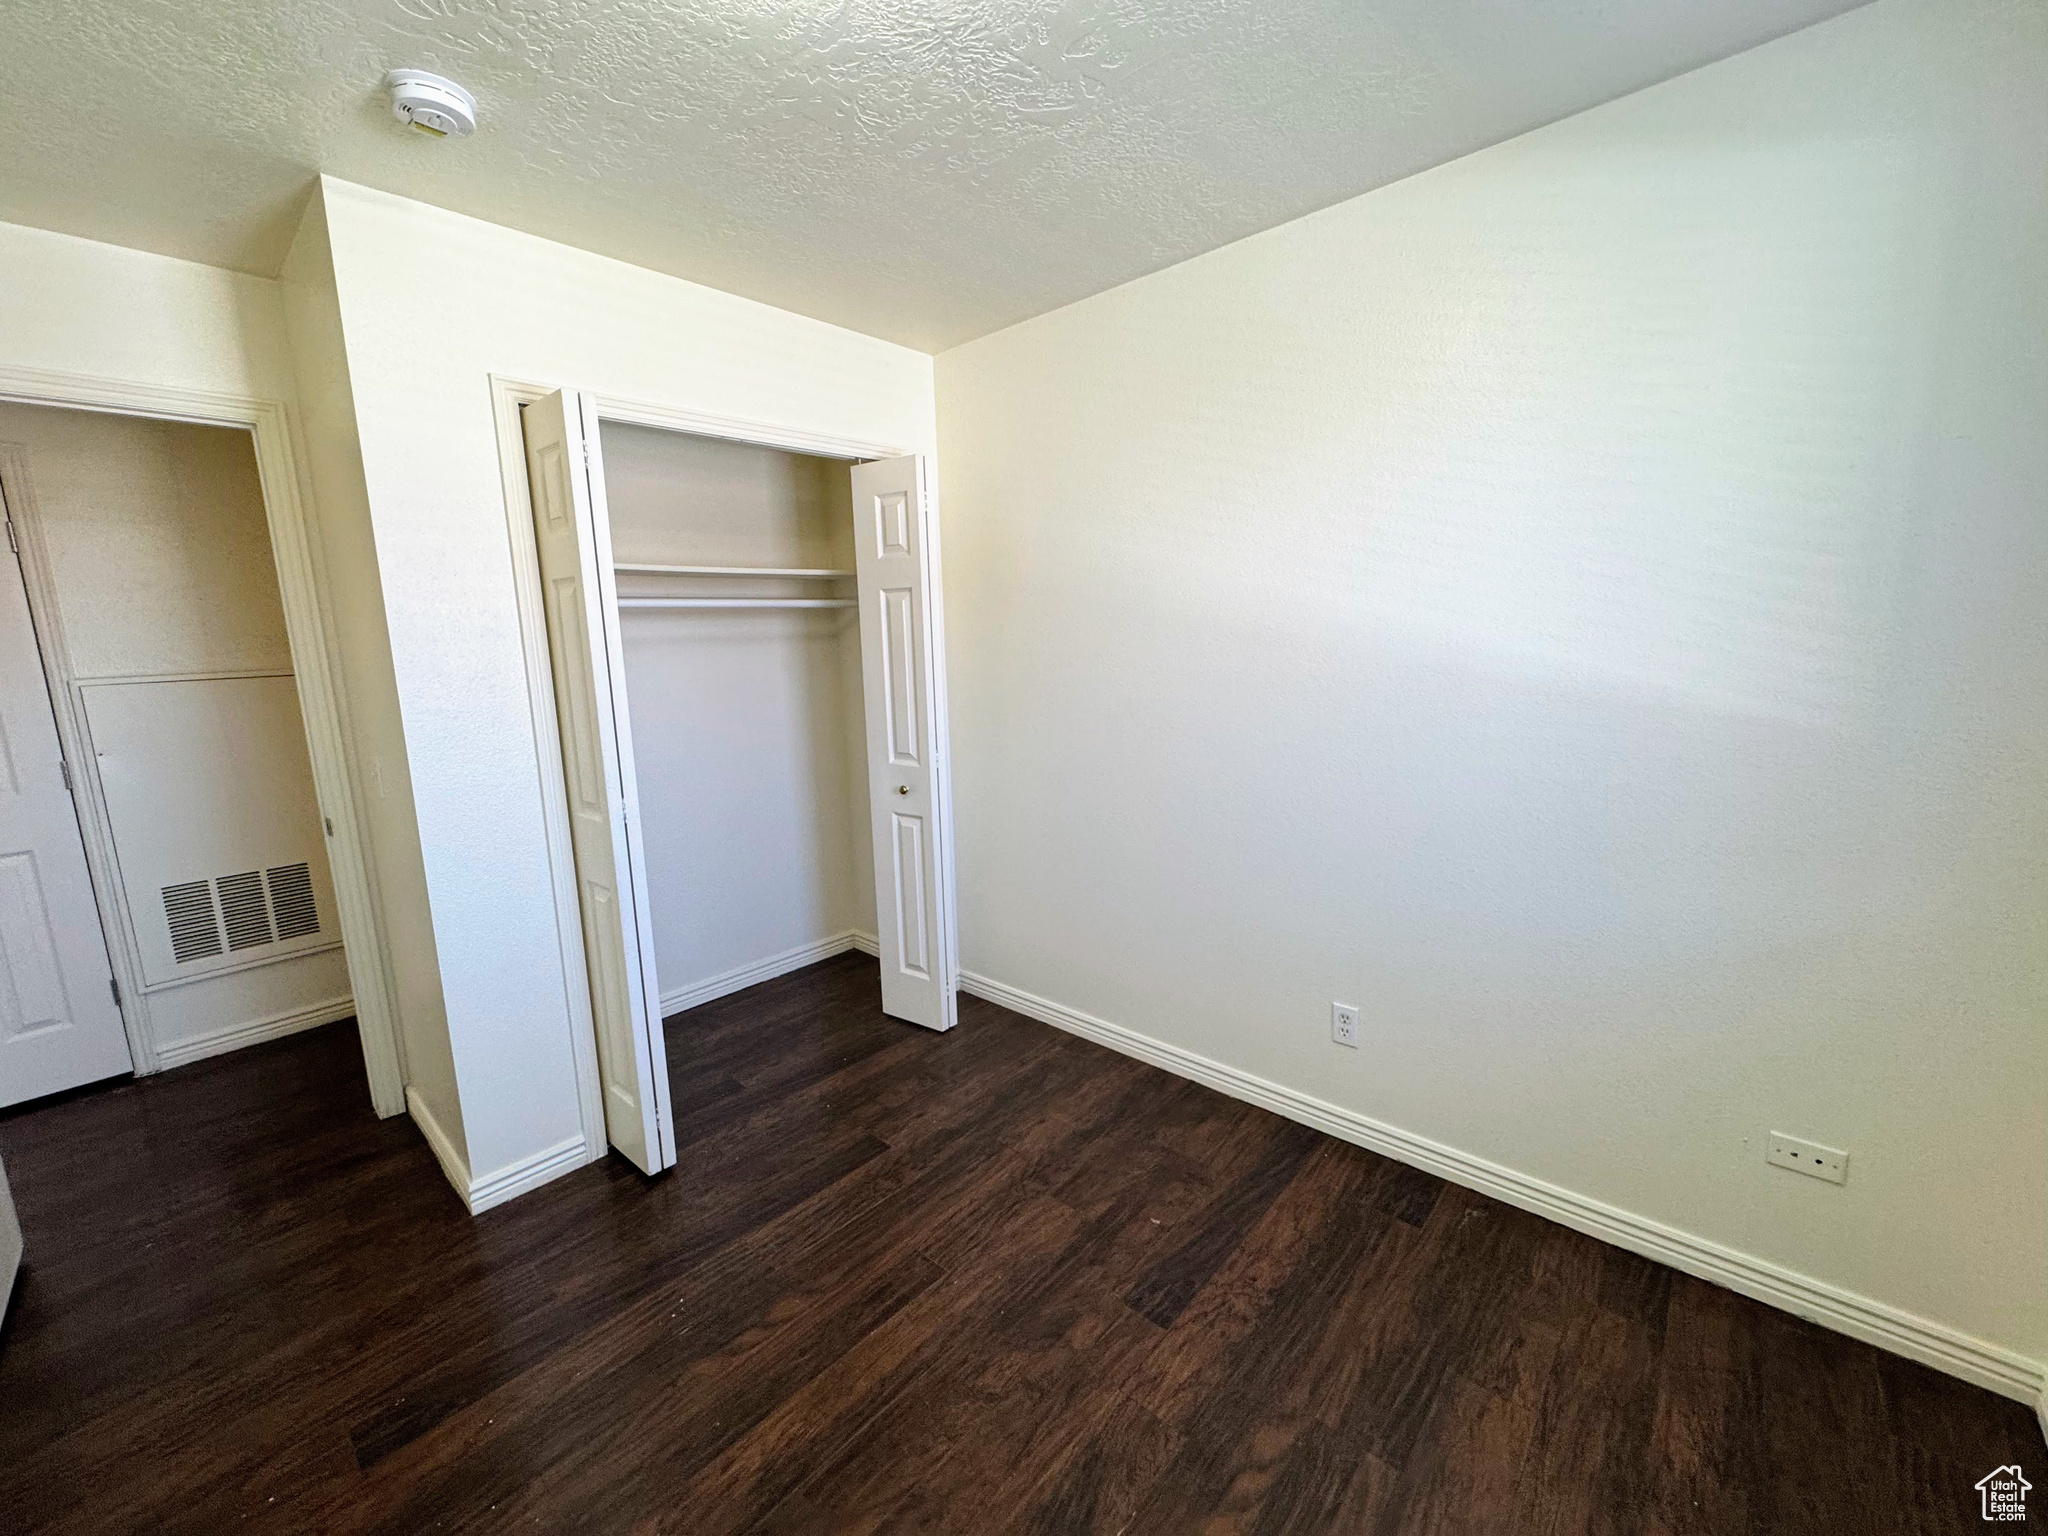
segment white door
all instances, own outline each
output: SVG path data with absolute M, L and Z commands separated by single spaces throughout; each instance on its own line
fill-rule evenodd
M 19 568 L 0 575 L 0 1106 L 15 1103 L 132 1071 L 130 1050 L 112 989 L 112 974 Z
M 852 468 L 852 479 L 870 802 L 884 1012 L 941 1031 L 956 1023 L 954 906 L 937 527 L 929 515 L 925 461 L 914 456 L 861 464 Z
M 587 968 L 609 1142 L 649 1174 L 676 1162 L 673 1119 L 647 894 L 597 419 L 591 397 L 560 392 L 524 407 L 524 429 Z

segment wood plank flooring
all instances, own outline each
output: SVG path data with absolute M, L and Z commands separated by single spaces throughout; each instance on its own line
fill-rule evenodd
M 1092 1532 L 1883 1533 L 1977 1529 L 1975 1480 L 2001 1463 L 2048 1464 L 2029 1410 L 971 999 L 955 1032 L 938 1037 L 881 1016 L 873 963 L 852 954 L 679 1016 L 669 1030 L 682 1166 L 652 1182 L 614 1157 L 472 1221 L 409 1122 L 371 1118 L 347 1024 L 0 1118 L 0 1140 L 27 1232 L 30 1260 L 0 1342 L 0 1528 L 10 1532 Z

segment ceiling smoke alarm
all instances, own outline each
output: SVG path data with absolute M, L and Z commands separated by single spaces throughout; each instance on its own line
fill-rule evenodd
M 444 77 L 420 70 L 398 69 L 389 72 L 384 80 L 391 92 L 393 113 L 399 122 L 438 137 L 467 137 L 476 127 L 476 101 L 466 89 Z

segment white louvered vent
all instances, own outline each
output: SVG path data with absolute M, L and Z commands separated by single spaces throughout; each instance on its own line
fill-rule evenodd
M 307 862 L 301 862 L 169 885 L 160 891 L 175 962 L 181 965 L 320 933 L 320 920 Z
M 293 864 L 269 868 L 266 873 L 270 903 L 275 922 L 277 938 L 281 941 L 317 933 L 321 929 L 307 862 Z
M 249 871 L 216 877 L 215 885 L 230 950 L 238 951 L 274 942 L 260 871 Z
M 180 964 L 218 956 L 224 952 L 210 882 L 202 879 L 163 887 L 161 895 L 175 961 Z

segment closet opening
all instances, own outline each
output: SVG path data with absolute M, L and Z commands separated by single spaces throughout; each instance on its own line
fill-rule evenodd
M 875 902 L 866 813 L 866 768 L 849 476 L 845 464 L 786 451 L 614 422 L 601 426 L 625 671 L 663 1016 L 847 949 L 875 947 Z
M 590 1067 L 605 1139 L 650 1173 L 677 1159 L 664 1018 L 852 948 L 878 957 L 883 1011 L 910 1024 L 945 1030 L 954 1022 L 954 929 L 937 546 L 922 460 L 894 454 L 869 458 L 721 432 L 685 430 L 665 414 L 566 393 L 525 400 L 520 412 L 534 554 L 529 620 L 553 709 L 543 753 L 558 760 L 561 914 L 582 974 L 570 983 L 589 1009 Z
M 310 583 L 281 581 L 264 476 L 250 428 L 0 400 L 0 485 L 13 569 L 0 578 L 0 1041 L 0 1107 L 130 1073 L 147 1074 L 356 1015 L 351 960 L 343 935 L 322 807 L 287 602 L 304 603 Z

